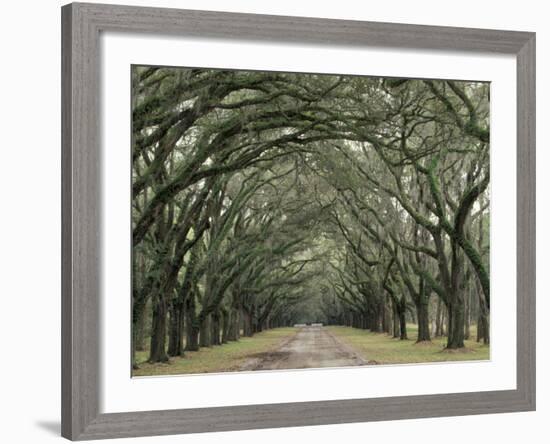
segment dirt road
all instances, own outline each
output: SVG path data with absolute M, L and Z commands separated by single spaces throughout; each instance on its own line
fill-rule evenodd
M 322 327 L 314 326 L 310 326 L 302 328 L 292 337 L 274 350 L 256 355 L 245 362 L 241 370 L 263 370 L 338 367 L 366 365 L 366 361 L 361 358 L 351 349 L 342 343 L 327 330 Z

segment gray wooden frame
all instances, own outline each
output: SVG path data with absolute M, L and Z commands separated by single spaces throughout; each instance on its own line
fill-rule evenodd
M 305 18 L 75 3 L 62 7 L 62 436 L 74 440 L 312 425 L 535 410 L 535 33 Z M 100 176 L 101 170 L 99 126 L 99 97 L 100 59 L 99 34 L 103 31 L 168 34 L 263 41 L 272 40 L 340 46 L 364 46 L 510 54 L 517 58 L 517 390 L 275 404 L 102 414 L 99 410 L 100 240 Z

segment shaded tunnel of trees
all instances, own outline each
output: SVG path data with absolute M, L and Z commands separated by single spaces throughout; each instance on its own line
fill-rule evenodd
M 429 341 L 433 335 L 445 335 L 448 349 L 462 348 L 470 333 L 470 324 L 477 324 L 477 341 L 489 342 L 490 281 L 489 269 L 489 83 L 347 76 L 132 66 L 132 213 L 133 235 L 132 314 L 132 358 L 149 343 L 149 362 L 163 362 L 170 356 L 184 356 L 185 351 L 222 344 L 267 329 L 306 321 L 348 325 L 407 339 L 407 322 L 419 324 L 417 341 Z

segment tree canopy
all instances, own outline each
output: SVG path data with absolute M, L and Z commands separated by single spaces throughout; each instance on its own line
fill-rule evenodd
M 302 322 L 338 323 L 407 337 L 406 321 L 413 318 L 419 326 L 417 341 L 430 341 L 430 319 L 435 319 L 447 334 L 447 348 L 462 348 L 472 313 L 476 314 L 480 339 L 489 341 L 490 282 L 489 277 L 489 83 L 456 81 L 136 66 L 132 68 L 132 131 L 133 349 L 142 347 L 144 339 L 150 338 L 150 361 L 158 362 L 200 347 L 220 344 L 268 328 Z

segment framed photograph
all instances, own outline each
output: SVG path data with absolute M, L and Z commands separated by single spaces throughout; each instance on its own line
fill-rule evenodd
M 77 3 L 62 7 L 62 435 L 75 440 L 250 429 L 535 410 L 535 33 Z

